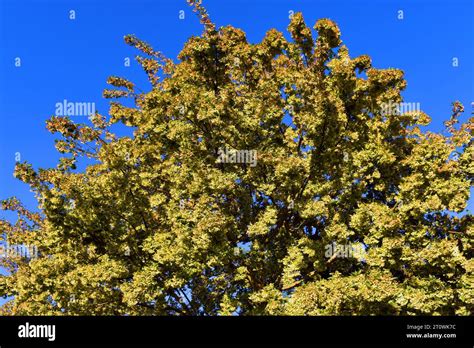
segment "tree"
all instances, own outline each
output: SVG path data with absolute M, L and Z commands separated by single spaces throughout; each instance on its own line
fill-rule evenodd
M 55 145 L 64 156 L 55 168 L 35 170 L 28 162 L 16 165 L 15 175 L 34 190 L 39 204 L 39 213 L 28 212 L 15 197 L 3 202 L 3 208 L 18 212 L 18 222 L 1 221 L 5 239 L 12 243 L 38 246 L 38 258 L 9 257 L 2 260 L 10 274 L 0 277 L 0 293 L 14 298 L 3 306 L 3 314 L 193 315 L 360 314 L 473 314 L 473 215 L 460 213 L 465 210 L 474 173 L 472 137 L 473 118 L 459 124 L 463 106 L 458 102 L 453 103 L 453 113 L 442 135 L 420 130 L 431 121 L 421 110 L 402 113 L 387 107 L 402 102 L 401 92 L 406 86 L 402 70 L 373 68 L 369 56 L 350 57 L 336 24 L 327 18 L 317 21 L 312 31 L 297 12 L 288 27 L 292 40 L 272 28 L 258 45 L 248 43 L 244 32 L 231 26 L 216 28 L 199 1 L 190 1 L 205 27 L 202 36 L 189 38 L 175 63 L 132 35 L 124 40 L 144 53 L 136 58 L 148 75 L 152 90 L 138 93 L 133 83 L 117 76 L 107 80 L 115 89 L 104 91 L 104 97 L 112 99 L 108 116 L 92 114 L 91 123 L 78 124 L 65 117 L 52 117 L 46 128 L 63 136 Z M 130 136 L 118 136 L 111 131 L 119 123 L 130 129 Z M 85 171 L 76 170 L 77 162 L 89 158 Z M 328 254 L 328 246 L 351 246 Z M 360 254 L 351 253 L 356 242 L 363 246 Z M 114 99 L 134 100 L 134 108 Z M 250 155 L 257 153 L 257 163 L 249 163 Z

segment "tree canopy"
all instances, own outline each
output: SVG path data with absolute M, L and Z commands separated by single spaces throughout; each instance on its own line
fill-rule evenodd
M 472 131 L 474 118 L 460 122 L 463 106 L 456 101 L 443 133 L 424 131 L 431 118 L 421 111 L 385 112 L 387 105 L 401 103 L 406 83 L 402 70 L 373 68 L 370 56 L 351 57 L 335 22 L 320 18 L 311 30 L 298 12 L 292 16 L 288 29 L 291 39 L 271 28 L 260 43 L 249 43 L 244 32 L 231 26 L 217 28 L 199 1 L 190 1 L 205 27 L 202 35 L 189 38 L 175 62 L 134 36 L 125 36 L 125 42 L 142 52 L 137 58 L 152 84 L 148 92 L 138 92 L 134 83 L 115 75 L 107 80 L 114 88 L 103 92 L 111 100 L 108 115 L 94 113 L 89 122 L 79 123 L 58 115 L 47 121 L 47 130 L 60 135 L 55 147 L 63 156 L 56 167 L 36 170 L 30 163 L 18 163 L 14 175 L 32 187 L 38 202 L 38 211 L 30 212 L 15 198 L 4 200 L 1 208 L 18 212 L 17 222 L 1 220 L 2 240 L 38 247 L 38 257 L 9 256 L 0 260 L 9 273 L 0 277 L 0 295 L 13 297 L 1 309 L 4 315 L 328 315 L 473 314 L 473 218 L 465 212 L 474 174 Z M 257 156 L 255 165 L 242 161 L 217 161 L 221 149 L 253 151 Z M 357 244 L 363 245 L 362 255 L 327 256 L 328 245 Z M 119 124 L 130 129 L 130 136 L 119 136 L 111 129 Z M 75 168 L 80 161 L 88 161 L 85 171 Z

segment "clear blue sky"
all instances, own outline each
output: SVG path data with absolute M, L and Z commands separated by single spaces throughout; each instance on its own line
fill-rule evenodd
M 106 113 L 109 105 L 101 97 L 107 77 L 111 75 L 123 76 L 137 83 L 142 90 L 149 88 L 145 75 L 133 59 L 137 51 L 123 43 L 123 35 L 135 34 L 174 60 L 187 38 L 202 33 L 202 28 L 196 16 L 183 0 L 113 0 L 50 1 L 40 0 L 0 0 L 0 199 L 16 195 L 32 209 L 36 206 L 28 187 L 12 177 L 17 152 L 36 168 L 56 166 L 58 155 L 54 147 L 54 137 L 45 130 L 45 121 L 55 113 L 55 103 L 64 101 L 95 102 L 99 112 Z M 289 11 L 302 11 L 308 24 L 313 25 L 317 19 L 327 17 L 336 21 L 342 32 L 342 38 L 353 56 L 369 54 L 376 68 L 396 67 L 405 70 L 408 85 L 404 96 L 406 102 L 420 102 L 421 108 L 433 118 L 429 130 L 442 131 L 442 122 L 450 116 L 451 102 L 457 99 L 464 103 L 466 110 L 465 117 L 471 113 L 474 100 L 473 76 L 474 40 L 473 0 L 401 0 L 395 1 L 323 0 L 205 0 L 204 4 L 218 26 L 231 24 L 244 30 L 252 43 L 260 41 L 268 29 L 275 27 L 284 32 L 289 21 Z M 124 67 L 125 57 L 131 57 L 131 67 Z M 15 58 L 21 58 L 21 67 L 15 67 Z M 180 9 L 185 11 L 185 20 L 179 19 Z M 69 19 L 70 10 L 74 10 L 76 19 Z M 458 68 L 452 65 L 455 56 L 459 62 Z M 85 117 L 78 117 L 79 122 L 86 121 Z M 404 18 L 399 20 L 400 9 Z

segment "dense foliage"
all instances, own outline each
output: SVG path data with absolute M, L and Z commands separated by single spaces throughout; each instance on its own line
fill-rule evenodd
M 104 91 L 104 96 L 112 99 L 108 116 L 97 113 L 82 125 L 64 117 L 52 117 L 46 127 L 61 136 L 55 147 L 64 155 L 56 168 L 35 170 L 29 163 L 18 163 L 14 175 L 29 185 L 38 199 L 39 213 L 27 211 L 15 197 L 3 202 L 3 208 L 19 212 L 17 223 L 0 220 L 4 241 L 37 246 L 39 257 L 22 258 L 12 255 L 0 261 L 9 273 L 0 277 L 0 294 L 13 297 L 2 307 L 2 314 L 105 315 L 258 315 L 473 314 L 473 222 L 471 214 L 456 214 L 465 211 L 474 174 L 472 133 L 473 118 L 461 124 L 462 105 L 457 101 L 443 135 L 422 130 L 431 119 L 421 111 L 386 113 L 386 105 L 401 103 L 406 82 L 400 69 L 375 69 L 369 56 L 350 57 L 347 47 L 342 44 L 338 26 L 328 18 L 317 21 L 312 31 L 298 12 L 288 25 L 291 41 L 272 28 L 260 43 L 249 44 L 243 31 L 230 26 L 216 28 L 199 2 L 191 1 L 205 28 L 202 36 L 189 38 L 175 63 L 132 35 L 124 40 L 144 53 L 136 58 L 147 73 L 153 89 L 138 93 L 133 83 L 115 76 L 107 80 L 116 89 Z M 224 149 L 257 151 L 257 164 L 217 162 L 218 152 Z M 348 257 L 327 256 L 327 246 L 363 243 L 364 254 Z M 117 136 L 112 130 L 119 123 L 130 129 L 131 136 Z M 76 170 L 77 161 L 88 158 L 89 163 L 84 171 Z M 122 99 L 134 101 L 134 107 L 126 106 Z

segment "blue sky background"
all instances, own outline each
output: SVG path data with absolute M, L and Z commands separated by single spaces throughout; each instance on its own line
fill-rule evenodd
M 174 60 L 187 38 L 203 31 L 198 19 L 184 0 L 94 0 L 68 1 L 50 0 L 0 0 L 0 199 L 16 195 L 30 208 L 36 208 L 36 203 L 28 187 L 12 177 L 15 163 L 15 153 L 20 153 L 22 161 L 29 161 L 35 168 L 55 166 L 59 157 L 54 147 L 54 137 L 45 128 L 45 121 L 55 113 L 55 103 L 65 100 L 79 102 L 94 102 L 98 111 L 104 114 L 108 112 L 108 102 L 101 97 L 108 75 L 118 75 L 133 81 L 143 90 L 150 89 L 145 74 L 134 60 L 137 51 L 123 42 L 123 35 L 134 34 Z M 473 111 L 474 94 L 473 79 L 474 41 L 473 0 L 374 0 L 370 1 L 354 0 L 204 0 L 213 21 L 219 26 L 230 24 L 246 31 L 249 42 L 259 42 L 264 36 L 266 31 L 274 27 L 285 33 L 289 20 L 289 11 L 302 11 L 307 24 L 313 26 L 317 19 L 328 17 L 336 21 L 341 29 L 343 42 L 348 46 L 351 56 L 369 54 L 376 68 L 399 68 L 405 71 L 408 85 L 404 95 L 406 102 L 419 102 L 422 109 L 434 119 L 428 129 L 435 131 L 443 131 L 443 121 L 450 117 L 451 101 L 460 100 L 465 106 L 464 120 Z M 124 67 L 125 57 L 131 58 L 131 67 Z M 75 10 L 75 20 L 69 19 L 69 10 Z M 459 67 L 452 67 L 453 57 L 458 58 Z M 14 67 L 17 56 L 21 59 L 21 67 Z M 403 10 L 403 20 L 398 19 L 398 10 Z M 185 20 L 179 19 L 181 9 L 185 14 Z M 84 122 L 87 117 L 77 117 L 77 121 Z M 6 213 L 0 212 L 0 216 L 12 217 Z M 469 210 L 474 205 L 470 199 Z

